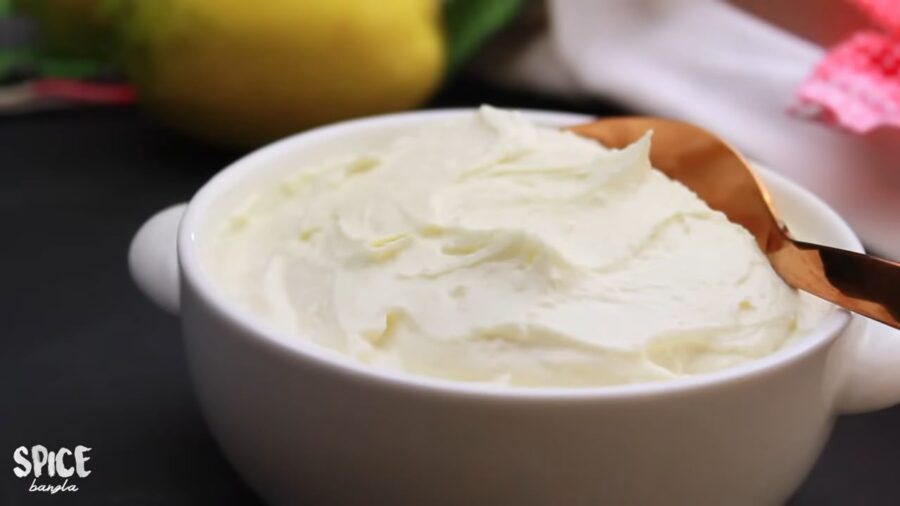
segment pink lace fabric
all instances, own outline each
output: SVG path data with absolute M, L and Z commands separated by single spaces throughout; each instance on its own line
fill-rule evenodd
M 900 0 L 854 0 L 855 4 L 881 29 L 858 32 L 844 42 L 831 49 L 797 91 L 796 100 L 793 111 L 798 114 L 841 127 L 856 133 L 863 134 L 879 127 L 891 127 L 900 128 Z

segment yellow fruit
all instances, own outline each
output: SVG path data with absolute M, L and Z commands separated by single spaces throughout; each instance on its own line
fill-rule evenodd
M 221 145 L 252 146 L 307 128 L 341 119 L 410 108 L 426 100 L 440 82 L 444 66 L 444 51 L 437 0 L 133 0 L 120 2 L 121 58 L 147 109 L 176 128 Z

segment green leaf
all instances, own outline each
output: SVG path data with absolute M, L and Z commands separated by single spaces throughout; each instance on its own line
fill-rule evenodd
M 444 23 L 448 41 L 448 74 L 451 75 L 472 58 L 479 48 L 494 34 L 512 20 L 524 4 L 526 0 L 446 0 L 443 5 Z

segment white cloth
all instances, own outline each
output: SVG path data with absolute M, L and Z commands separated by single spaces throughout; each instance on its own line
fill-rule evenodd
M 489 73 L 498 80 L 514 85 L 569 96 L 593 95 L 611 98 L 639 112 L 688 120 L 720 134 L 751 157 L 797 181 L 819 195 L 843 215 L 871 248 L 885 257 L 900 258 L 900 132 L 884 128 L 862 137 L 790 116 L 786 111 L 797 87 L 824 54 L 823 48 L 777 28 L 731 5 L 717 0 L 549 0 L 550 30 L 491 68 Z

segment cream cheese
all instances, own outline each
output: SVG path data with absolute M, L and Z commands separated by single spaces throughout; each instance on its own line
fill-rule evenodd
M 748 232 L 709 207 L 688 189 L 650 166 L 651 133 L 623 150 L 611 150 L 567 132 L 535 126 L 516 113 L 485 107 L 465 119 L 439 123 L 374 149 L 300 168 L 273 189 L 260 190 L 225 220 L 208 249 L 207 260 L 215 281 L 239 304 L 277 328 L 376 366 L 449 379 L 527 386 L 595 386 L 662 380 L 722 369 L 773 353 L 820 321 L 828 305 L 788 287 L 772 269 Z

